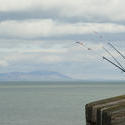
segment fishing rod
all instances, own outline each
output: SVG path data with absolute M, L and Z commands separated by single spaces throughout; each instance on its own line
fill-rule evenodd
M 118 50 L 110 43 L 108 43 L 118 54 L 122 56 L 123 59 L 125 59 L 125 56 Z
M 114 60 L 117 64 L 116 64 L 110 60 L 103 56 L 103 59 L 107 60 L 109 62 L 124 72 L 125 72 L 125 69 L 124 68 L 118 60 L 105 48 L 103 46 L 103 48 Z M 107 43 L 121 56 L 122 56 L 123 59 L 125 59 L 125 56 L 118 50 L 110 43 Z M 102 41 L 103 36 L 98 33 L 99 32 L 94 31 L 94 32 Z
M 103 38 L 103 36 L 98 33 L 99 32 L 93 31 L 98 37 L 99 38 L 102 40 Z
M 120 69 L 121 71 L 125 72 L 125 69 L 123 69 L 119 66 L 108 59 L 107 58 L 103 56 L 103 59 L 114 65 L 116 67 Z
M 123 66 L 121 64 L 110 52 L 104 47 L 103 48 L 114 60 L 121 68 L 125 70 Z
M 92 50 L 92 49 L 87 47 L 84 43 L 80 42 L 74 42 L 80 45 L 88 50 Z
M 124 68 L 116 58 L 105 48 L 103 46 L 103 48 L 114 60 L 120 67 L 124 69 Z M 117 50 L 117 54 L 118 52 L 125 60 L 125 56 L 117 49 L 110 43 L 108 43 L 116 52 Z M 101 40 L 102 40 L 103 36 L 98 33 L 99 32 L 94 31 L 94 33 L 98 35 Z

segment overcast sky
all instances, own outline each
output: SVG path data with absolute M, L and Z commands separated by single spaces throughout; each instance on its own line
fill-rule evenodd
M 125 2 L 124 0 L 0 0 L 0 73 L 7 72 L 12 72 L 16 71 L 20 72 L 41 71 L 55 71 L 61 73 L 70 77 L 74 79 L 91 80 L 125 80 L 125 75 L 118 69 L 102 59 L 102 56 L 106 56 L 107 58 L 111 59 L 109 55 L 108 55 L 103 51 L 102 46 L 104 46 L 112 52 L 114 56 L 118 58 L 122 63 L 125 67 L 125 61 L 121 59 L 117 53 L 111 48 L 107 44 L 107 42 L 111 42 L 115 46 L 125 55 L 125 6 L 124 8 Z M 79 45 L 75 44 L 76 41 L 81 41 L 88 47 L 92 48 L 94 50 L 89 51 L 85 48 Z

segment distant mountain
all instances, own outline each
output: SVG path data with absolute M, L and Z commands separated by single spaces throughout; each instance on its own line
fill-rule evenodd
M 71 80 L 71 78 L 67 76 L 57 72 L 47 71 L 36 71 L 32 72 L 14 72 L 4 73 L 0 73 L 0 81 L 50 81 L 65 80 Z

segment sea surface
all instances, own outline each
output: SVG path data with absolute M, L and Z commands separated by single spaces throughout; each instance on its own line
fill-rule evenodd
M 125 94 L 125 82 L 0 82 L 0 125 L 85 125 L 85 112 L 84 108 L 85 104 L 89 103 L 89 102 L 109 97 Z

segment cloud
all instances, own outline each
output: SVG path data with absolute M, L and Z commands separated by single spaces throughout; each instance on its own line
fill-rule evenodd
M 125 10 L 124 5 L 125 5 L 125 1 L 121 0 L 92 0 L 94 1 L 89 0 L 85 1 L 85 0 L 63 0 L 42 0 L 44 1 L 38 0 L 27 0 L 29 1 L 21 0 L 22 1 L 14 0 L 0 0 L 0 11 L 3 12 L 22 12 L 20 11 L 26 12 L 30 10 L 32 14 L 35 18 L 35 16 L 38 12 L 39 14 L 39 15 L 46 12 L 46 14 L 50 12 L 53 12 L 53 15 L 50 17 L 54 17 L 55 14 L 57 16 L 55 17 L 72 18 L 77 18 L 86 20 L 91 21 L 89 20 L 98 21 L 114 21 L 118 22 L 123 21 L 124 23 L 125 18 L 124 14 Z M 36 14 L 34 12 L 36 11 Z M 25 14 L 24 15 L 25 17 Z
M 16 0 L 0 0 L 0 64 L 1 72 L 18 71 L 32 71 L 37 70 L 58 71 L 74 78 L 89 79 L 98 79 L 99 76 L 102 79 L 113 79 L 113 77 L 120 79 L 124 78 L 120 74 L 118 69 L 116 69 L 107 62 L 102 60 L 103 55 L 110 59 L 112 58 L 102 50 L 102 46 L 106 46 L 119 60 L 119 56 L 108 46 L 106 45 L 107 41 L 111 41 L 113 39 L 112 43 L 124 53 L 124 49 L 125 17 L 124 13 L 125 9 L 124 7 L 125 1 L 121 0 L 72 0 L 42 0 L 27 0 L 29 1 L 21 0 L 22 1 Z M 93 51 L 89 51 L 84 47 L 75 44 L 76 41 L 80 41 L 85 43 L 87 47 L 93 48 Z M 94 31 L 99 32 L 94 35 Z M 99 35 L 104 36 L 100 39 Z
M 108 58 L 111 59 L 111 57 L 103 51 L 102 46 L 106 46 L 113 54 L 113 55 L 117 57 L 119 56 L 115 53 L 113 51 L 110 47 L 106 45 L 106 43 L 97 42 L 89 41 L 84 42 L 85 46 L 93 48 L 93 51 L 89 51 L 85 48 L 81 46 L 76 44 L 72 41 L 65 40 L 59 41 L 52 40 L 46 41 L 47 40 L 42 41 L 32 40 L 13 40 L 14 39 L 7 40 L 1 39 L 0 42 L 0 59 L 1 63 L 0 68 L 1 66 L 1 72 L 24 71 L 31 71 L 38 70 L 57 71 L 64 74 L 76 79 L 84 79 L 82 80 L 89 79 L 98 79 L 98 75 L 101 79 L 112 79 L 114 75 L 118 77 L 117 78 L 121 79 L 124 77 L 120 76 L 120 71 L 116 68 L 107 62 L 102 59 L 103 54 L 104 55 Z M 118 48 L 120 48 L 120 43 L 122 43 L 122 48 L 124 44 L 124 40 L 123 42 L 116 42 L 112 43 Z M 124 48 L 120 49 L 120 50 L 124 52 Z M 92 75 L 94 72 L 94 76 Z
M 16 46 L 15 43 L 13 40 L 8 40 L 4 46 L 1 42 L 0 45 L 0 52 L 1 50 L 0 56 L 0 60 L 2 60 L 6 62 L 11 65 L 12 64 L 17 64 L 24 63 L 28 64 L 29 62 L 33 64 L 46 63 L 50 64 L 62 62 L 87 62 L 91 60 L 93 60 L 98 57 L 96 56 L 92 56 L 96 53 L 91 52 L 87 52 L 89 51 L 85 48 L 79 46 L 71 41 L 46 41 L 42 42 L 36 41 L 28 41 L 30 42 L 25 44 L 25 42 L 24 41 L 20 41 Z M 87 44 L 88 48 L 90 46 L 96 50 L 95 52 L 98 53 L 99 50 L 101 53 L 101 48 L 100 50 L 101 45 L 99 44 L 96 45 L 92 43 Z M 11 48 L 7 48 L 9 47 L 5 45 L 8 44 L 10 43 L 12 47 Z M 48 46 L 45 45 L 47 44 Z
M 89 42 L 85 44 L 92 47 L 97 50 L 95 51 L 89 51 L 85 48 L 83 48 L 80 46 L 71 46 L 67 48 L 63 48 L 63 44 L 57 49 L 52 46 L 47 47 L 46 51 L 43 47 L 37 51 L 36 50 L 37 46 L 42 44 L 43 46 L 43 43 L 39 44 L 33 44 L 34 47 L 34 48 L 27 46 L 28 47 L 23 48 L 23 43 L 21 44 L 19 48 L 15 48 L 21 52 L 17 51 L 16 53 L 12 50 L 15 49 L 11 47 L 12 51 L 7 51 L 7 55 L 2 55 L 2 58 L 0 58 L 1 61 L 5 63 L 5 61 L 7 65 L 0 65 L 1 69 L 1 72 L 23 71 L 45 70 L 50 71 L 57 71 L 61 73 L 65 74 L 75 79 L 81 79 L 85 80 L 90 79 L 98 79 L 99 76 L 101 80 L 102 79 L 111 79 L 115 76 L 116 79 L 122 79 L 124 78 L 123 74 L 121 77 L 121 74 L 119 70 L 107 62 L 103 60 L 101 56 L 105 53 L 102 49 L 101 51 L 101 45 L 103 44 L 96 44 L 92 42 Z M 62 42 L 66 44 L 67 40 Z M 56 42 L 56 46 L 60 43 Z M 32 44 L 32 43 L 27 43 L 28 45 Z M 45 41 L 48 42 L 52 42 L 50 41 Z
M 2 60 L 5 60 L 11 62 L 15 62 L 17 63 L 21 61 L 22 62 L 31 62 L 35 63 L 38 62 L 49 63 L 68 62 L 91 62 L 100 58 L 102 58 L 103 55 L 105 55 L 109 58 L 110 56 L 101 48 L 104 46 L 110 50 L 112 54 L 118 58 L 120 56 L 115 52 L 114 52 L 112 48 L 105 43 L 107 42 L 102 42 L 84 41 L 80 41 L 83 42 L 85 46 L 80 46 L 80 45 L 75 43 L 75 41 L 61 40 L 63 41 L 55 40 L 48 41 L 46 40 L 42 41 L 34 40 L 12 40 L 14 39 L 7 40 L 1 39 L 0 42 L 0 56 Z M 116 42 L 112 43 L 118 48 L 121 48 L 120 43 L 119 45 L 120 42 Z M 124 54 L 124 48 L 123 48 L 119 50 Z M 90 50 L 89 52 L 87 48 L 92 48 L 91 52 Z M 125 41 L 121 42 L 121 44 L 122 43 Z
M 111 23 L 62 23 L 54 21 L 50 19 L 47 19 L 43 20 L 35 20 L 17 21 L 5 21 L 0 23 L 0 36 L 4 37 L 13 38 L 29 38 L 46 37 L 60 37 L 70 35 L 79 35 L 93 33 L 94 31 L 108 33 L 120 33 L 125 32 L 125 26 L 123 25 Z
M 8 63 L 6 61 L 2 60 L 0 60 L 0 67 L 7 67 L 8 65 Z

